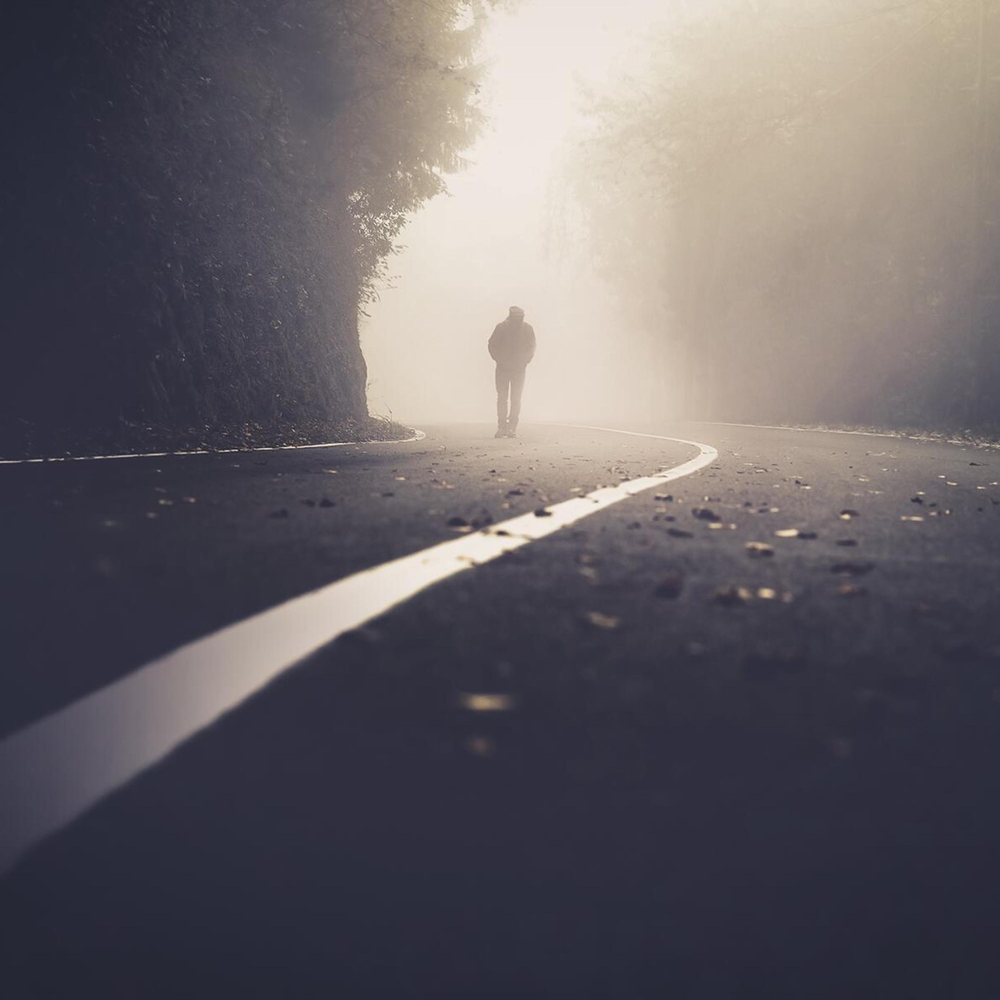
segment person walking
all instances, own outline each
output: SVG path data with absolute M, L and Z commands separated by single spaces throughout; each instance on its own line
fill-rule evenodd
M 518 306 L 510 306 L 508 317 L 496 326 L 488 342 L 488 350 L 496 365 L 495 383 L 497 394 L 497 427 L 496 438 L 515 437 L 518 423 L 526 368 L 535 354 L 536 342 L 534 329 L 524 321 L 524 310 Z

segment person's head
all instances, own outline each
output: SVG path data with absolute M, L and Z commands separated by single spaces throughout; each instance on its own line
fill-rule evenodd
M 516 325 L 524 321 L 524 309 L 515 305 L 509 308 L 509 314 L 508 318 L 510 322 Z

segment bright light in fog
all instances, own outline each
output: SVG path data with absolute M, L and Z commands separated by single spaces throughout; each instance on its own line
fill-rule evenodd
M 484 38 L 484 55 L 491 68 L 484 90 L 484 106 L 491 120 L 482 138 L 468 154 L 470 169 L 448 179 L 450 196 L 436 199 L 419 212 L 401 238 L 406 250 L 391 262 L 393 288 L 385 290 L 363 326 L 363 345 L 370 371 L 369 396 L 372 411 L 405 420 L 462 419 L 491 420 L 493 412 L 491 365 L 485 341 L 510 304 L 521 304 L 538 334 L 539 351 L 529 370 L 524 399 L 524 419 L 610 415 L 656 387 L 629 385 L 624 347 L 611 302 L 588 271 L 583 250 L 552 238 L 549 224 L 559 196 L 559 159 L 564 141 L 577 121 L 581 82 L 599 82 L 620 67 L 631 38 L 665 17 L 663 0 L 525 0 L 513 12 L 497 15 Z

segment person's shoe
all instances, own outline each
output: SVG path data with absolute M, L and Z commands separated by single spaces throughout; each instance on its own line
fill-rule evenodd
M 511 438 L 516 438 L 516 428 L 508 428 L 505 434 L 506 437 Z
M 497 430 L 495 434 L 495 438 L 500 439 L 509 436 L 509 433 L 506 427 L 500 426 Z

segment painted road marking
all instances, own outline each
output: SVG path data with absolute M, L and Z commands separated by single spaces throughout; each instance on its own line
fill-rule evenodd
M 404 439 L 346 442 L 332 442 L 302 445 L 270 446 L 251 448 L 238 448 L 211 450 L 199 449 L 185 451 L 142 453 L 128 453 L 104 455 L 41 457 L 22 459 L 0 459 L 0 465 L 35 464 L 47 464 L 65 462 L 101 461 L 141 458 L 177 457 L 199 455 L 247 454 L 251 453 L 316 449 L 337 447 L 411 443 L 416 441 L 423 440 L 426 436 L 423 431 L 415 430 L 414 436 Z
M 679 466 L 548 506 L 549 516 L 522 515 L 345 578 L 219 630 L 151 662 L 116 683 L 95 692 L 0 741 L 0 873 L 7 870 L 38 841 L 61 828 L 313 652 L 443 580 L 497 558 L 641 492 L 702 470 L 719 457 L 712 446 L 675 438 L 601 428 L 616 433 L 655 438 L 696 448 L 700 454 Z

